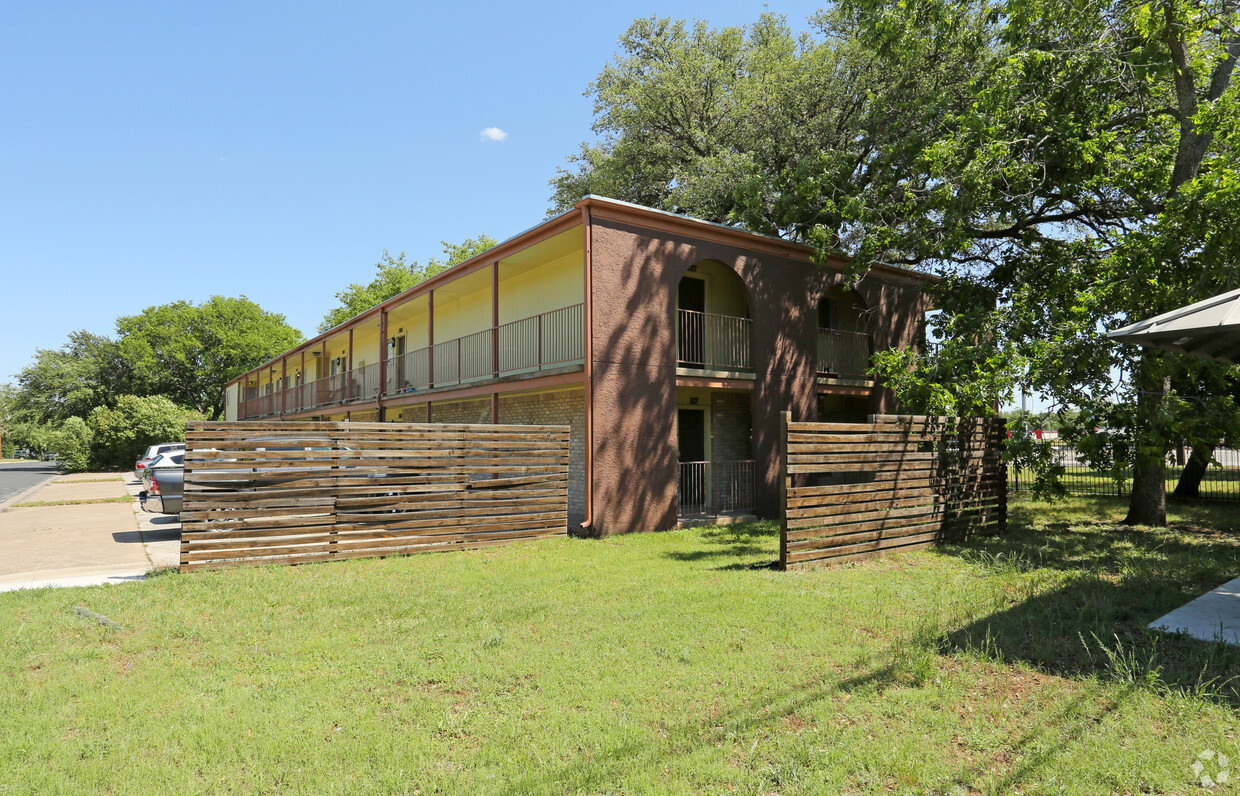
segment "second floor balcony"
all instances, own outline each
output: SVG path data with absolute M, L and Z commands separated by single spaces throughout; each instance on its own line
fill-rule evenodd
M 839 378 L 860 379 L 870 379 L 867 374 L 870 364 L 870 339 L 868 334 L 861 332 L 852 332 L 827 328 L 818 328 L 817 367 L 819 375 Z
M 714 314 L 678 308 L 677 313 L 677 367 L 717 371 L 748 371 L 753 369 L 751 351 L 751 320 L 746 318 Z
M 461 386 L 581 364 L 584 360 L 584 306 L 576 304 L 414 350 L 388 359 L 384 369 L 377 363 L 246 399 L 239 408 L 239 420 L 347 406 L 384 397 L 400 397 L 428 390 Z

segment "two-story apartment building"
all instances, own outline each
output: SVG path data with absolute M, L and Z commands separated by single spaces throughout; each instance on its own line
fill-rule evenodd
M 810 247 L 592 195 L 568 211 L 463 262 L 242 376 L 227 386 L 227 419 L 256 419 L 565 424 L 571 427 L 569 518 L 585 533 L 595 535 L 674 527 L 679 521 L 776 512 L 779 412 L 790 410 L 795 419 L 850 420 L 893 409 L 891 396 L 865 373 L 873 350 L 914 345 L 928 303 L 925 275 L 889 266 L 873 267 L 853 289 L 847 289 L 843 261 L 815 264 Z

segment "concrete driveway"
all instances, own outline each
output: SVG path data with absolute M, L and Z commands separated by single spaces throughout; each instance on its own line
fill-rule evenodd
M 141 487 L 130 473 L 89 473 L 71 475 L 52 475 L 36 486 L 0 504 L 0 547 L 5 553 L 0 559 L 0 591 L 51 586 L 73 586 L 141 580 L 152 569 L 178 566 L 180 525 L 177 517 L 141 513 L 136 496 Z

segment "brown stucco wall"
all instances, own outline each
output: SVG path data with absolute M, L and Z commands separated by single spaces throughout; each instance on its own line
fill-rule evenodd
M 593 469 L 593 532 L 600 535 L 674 527 L 676 519 L 675 344 L 674 316 L 678 283 L 690 265 L 710 258 L 731 267 L 744 284 L 750 309 L 755 380 L 751 396 L 752 440 L 759 514 L 770 516 L 778 511 L 777 458 L 780 412 L 789 410 L 795 420 L 815 419 L 817 410 L 816 373 L 816 304 L 823 291 L 845 283 L 840 270 L 723 244 L 596 217 L 591 226 L 592 267 Z M 927 304 L 918 284 L 890 282 L 868 277 L 858 286 L 862 300 L 884 321 L 872 327 L 876 349 L 909 343 Z M 877 411 L 891 407 L 889 396 L 878 395 L 873 403 Z

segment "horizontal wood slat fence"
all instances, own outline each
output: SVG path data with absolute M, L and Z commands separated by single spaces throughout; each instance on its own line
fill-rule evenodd
M 822 423 L 792 422 L 790 413 L 784 413 L 780 455 L 781 521 L 780 567 L 784 569 L 812 564 L 833 564 L 1006 530 L 1007 472 L 1001 456 L 1006 432 L 1003 418 L 968 418 L 871 415 L 868 423 Z
M 187 434 L 180 570 L 247 565 L 283 564 L 487 547 L 566 533 L 569 442 L 568 426 L 546 426 L 251 421 L 190 423 Z

